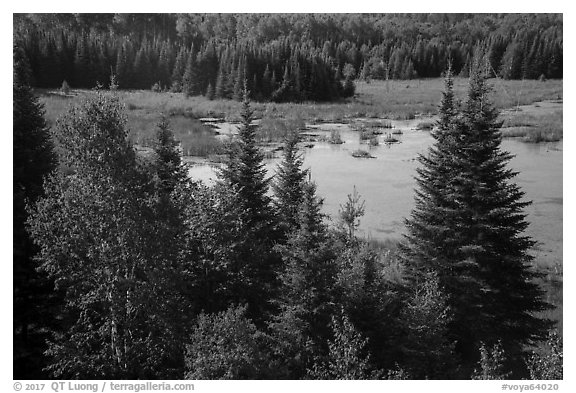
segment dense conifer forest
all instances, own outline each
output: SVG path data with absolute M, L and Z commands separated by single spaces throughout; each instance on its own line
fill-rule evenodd
M 247 80 L 253 100 L 292 101 L 329 101 L 354 95 L 354 80 L 427 78 L 441 76 L 450 60 L 455 74 L 468 76 L 475 53 L 480 50 L 489 58 L 489 74 L 511 79 L 562 78 L 562 16 L 558 14 L 380 14 L 130 14 L 15 14 L 14 33 L 29 60 L 32 73 L 31 83 L 37 87 L 60 87 L 65 80 L 73 88 L 92 88 L 99 82 L 106 85 L 114 73 L 121 89 L 168 89 L 193 95 L 242 100 L 243 81 Z
M 14 379 L 562 379 L 562 339 L 541 312 L 551 309 L 530 265 L 533 240 L 525 234 L 527 202 L 509 165 L 512 156 L 501 149 L 500 123 L 487 80 L 496 73 L 505 78 L 562 78 L 562 16 L 555 15 L 295 15 L 50 14 L 16 16 L 13 57 L 14 179 Z M 267 174 L 264 155 L 257 143 L 252 101 L 327 101 L 350 95 L 354 79 L 432 77 L 442 74 L 446 80 L 431 148 L 419 156 L 414 208 L 405 223 L 407 234 L 399 244 L 385 245 L 367 241 L 356 232 L 365 210 L 361 190 L 353 189 L 331 221 L 322 211 L 323 199 L 303 162 L 300 132 L 288 132 L 274 177 Z M 213 185 L 189 177 L 167 116 L 159 116 L 151 154 L 137 151 L 128 137 L 126 110 L 119 98 L 118 89 L 149 89 L 155 82 L 162 89 L 241 100 L 239 133 L 226 146 L 225 159 Z M 63 80 L 75 87 L 97 87 L 91 95 L 71 107 L 50 129 L 33 87 L 60 87 Z M 453 74 L 469 75 L 468 93 L 462 102 L 454 97 Z

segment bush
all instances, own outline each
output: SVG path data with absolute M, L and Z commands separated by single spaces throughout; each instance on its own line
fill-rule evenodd
M 471 379 L 475 380 L 503 380 L 509 377 L 510 373 L 504 371 L 505 355 L 504 351 L 500 342 L 497 342 L 489 351 L 484 344 L 481 345 L 480 350 L 481 359 L 478 363 L 479 369 L 475 369 Z
M 536 380 L 563 380 L 563 341 L 561 335 L 560 337 L 556 331 L 550 332 L 544 349 L 538 353 L 534 352 L 527 361 L 528 369 L 530 373 L 530 378 Z
M 246 306 L 232 307 L 225 311 L 217 314 L 200 314 L 191 336 L 191 344 L 187 345 L 187 349 L 185 362 L 187 371 L 185 377 L 189 379 L 254 379 L 263 377 L 268 363 L 267 354 L 263 351 L 264 345 L 264 336 L 246 316 Z
M 151 87 L 151 91 L 158 93 L 162 92 L 162 90 L 161 86 L 159 82 L 157 82 Z
M 435 124 L 434 122 L 429 121 L 425 121 L 417 124 L 416 129 L 419 130 L 425 130 L 429 131 L 433 129 Z
M 339 317 L 332 317 L 332 328 L 334 339 L 328 342 L 329 350 L 328 356 L 324 359 L 316 359 L 312 369 L 308 371 L 309 376 L 313 379 L 350 380 L 362 380 L 371 379 L 377 377 L 381 374 L 370 365 L 370 355 L 366 354 L 368 342 L 353 325 L 346 314 L 342 313 Z
M 63 94 L 68 95 L 70 91 L 70 88 L 66 80 L 65 79 L 62 83 L 61 89 L 60 89 Z
M 343 144 L 344 142 L 341 137 L 341 136 L 340 132 L 336 130 L 332 130 L 329 137 L 328 142 L 332 144 Z

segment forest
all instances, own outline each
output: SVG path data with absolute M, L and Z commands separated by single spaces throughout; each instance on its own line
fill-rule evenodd
M 305 15 L 39 14 L 15 16 L 13 59 L 13 232 L 14 236 L 13 363 L 14 379 L 383 379 L 561 380 L 563 376 L 562 335 L 542 313 L 553 308 L 538 281 L 543 274 L 531 267 L 534 240 L 525 234 L 527 202 L 509 165 L 513 155 L 502 149 L 501 125 L 489 79 L 498 74 L 503 78 L 562 78 L 562 15 Z M 262 101 L 330 101 L 353 95 L 355 80 L 441 76 L 445 79 L 430 149 L 418 156 L 413 208 L 405 223 L 406 235 L 397 244 L 372 242 L 357 233 L 367 203 L 354 187 L 334 218 L 323 213 L 323 199 L 304 162 L 301 132 L 295 128 L 286 134 L 275 175 L 267 175 L 264 153 L 258 143 L 253 104 Z M 241 101 L 239 133 L 229 142 L 214 185 L 190 177 L 168 115 L 158 116 L 151 153 L 145 154 L 130 141 L 126 109 L 118 93 L 125 89 L 150 89 L 154 84 L 186 96 L 204 95 Z M 71 105 L 50 128 L 36 88 L 61 86 L 64 80 L 72 86 L 93 88 L 94 93 Z M 454 94 L 454 75 L 468 77 L 466 96 L 460 101 Z
M 32 85 L 36 87 L 60 87 L 64 81 L 73 88 L 93 88 L 98 82 L 107 85 L 113 73 L 121 89 L 157 89 L 210 97 L 242 99 L 241 89 L 246 78 L 253 100 L 283 102 L 336 100 L 354 95 L 354 80 L 428 78 L 441 76 L 450 61 L 456 75 L 468 76 L 476 51 L 487 53 L 490 74 L 506 79 L 562 78 L 562 14 L 554 14 L 243 14 L 14 14 L 14 34 L 29 59 Z

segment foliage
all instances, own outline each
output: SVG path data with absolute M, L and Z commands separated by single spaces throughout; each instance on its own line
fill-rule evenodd
M 527 361 L 530 378 L 536 380 L 563 380 L 563 338 L 555 331 L 550 331 L 545 346 L 544 351 L 538 352 L 532 352 Z
M 259 379 L 265 377 L 267 368 L 269 364 L 266 352 L 266 338 L 246 316 L 246 306 L 229 307 L 226 311 L 215 314 L 199 314 L 186 351 L 186 379 L 201 380 L 224 379 Z
M 563 19 L 561 14 L 406 14 L 227 14 L 96 14 L 14 14 L 15 36 L 21 40 L 32 67 L 36 87 L 58 87 L 64 78 L 77 88 L 91 88 L 98 82 L 108 81 L 111 73 L 116 72 L 121 87 L 146 89 L 156 82 L 163 88 L 171 86 L 173 91 L 192 96 L 205 93 L 210 83 L 214 88 L 216 98 L 241 98 L 242 83 L 246 79 L 257 100 L 282 102 L 333 101 L 354 95 L 356 73 L 362 80 L 379 79 L 406 79 L 440 77 L 451 60 L 455 73 L 467 76 L 476 51 L 483 48 L 492 74 L 508 79 L 563 78 Z
M 454 343 L 450 342 L 448 333 L 451 320 L 451 315 L 448 305 L 448 299 L 439 286 L 438 278 L 435 273 L 430 273 L 424 277 L 423 281 L 416 286 L 407 301 L 400 317 L 407 330 L 404 347 L 408 371 L 413 378 L 422 379 L 449 379 L 455 376 L 455 368 L 458 363 L 454 351 Z
M 180 283 L 187 278 L 177 259 L 181 229 L 177 218 L 166 219 L 166 209 L 153 198 L 155 192 L 150 176 L 137 165 L 136 155 L 126 138 L 125 118 L 116 98 L 100 93 L 94 98 L 72 109 L 59 121 L 55 135 L 62 163 L 70 169 L 71 175 L 60 172 L 52 176 L 46 184 L 46 196 L 38 201 L 29 221 L 32 236 L 40 248 L 41 267 L 55 282 L 56 287 L 65 293 L 65 303 L 62 311 L 63 331 L 54 335 L 47 353 L 51 359 L 50 372 L 56 378 L 174 378 L 180 376 L 183 368 L 183 339 L 186 334 L 186 320 L 189 315 L 188 301 L 180 290 Z
M 316 186 L 312 183 L 307 183 L 304 188 L 303 200 L 299 208 L 297 227 L 290 232 L 285 243 L 275 247 L 282 257 L 283 267 L 279 274 L 280 289 L 278 298 L 274 302 L 280 313 L 269 323 L 274 341 L 274 357 L 291 378 L 303 378 L 307 368 L 311 367 L 313 356 L 324 351 L 329 333 L 329 324 L 334 305 L 334 282 L 336 273 L 335 254 L 323 220 L 324 216 L 320 211 L 322 202 L 316 195 Z
M 156 155 L 156 176 L 158 177 L 159 187 L 165 194 L 170 194 L 178 184 L 184 182 L 187 177 L 186 167 L 182 165 L 180 153 L 177 148 L 178 144 L 175 140 L 167 117 L 163 115 L 157 125 L 156 140 L 154 151 Z
M 541 338 L 548 323 L 536 317 L 532 313 L 545 309 L 540 288 L 531 280 L 536 276 L 527 266 L 531 258 L 528 252 L 534 241 L 522 234 L 527 225 L 523 210 L 529 203 L 522 200 L 523 192 L 511 181 L 517 173 L 505 167 L 511 158 L 510 154 L 501 150 L 498 114 L 488 99 L 489 90 L 483 70 L 478 66 L 471 76 L 468 97 L 460 110 L 453 101 L 449 76 L 441 110 L 441 120 L 438 131 L 433 134 L 436 141 L 427 155 L 418 158 L 422 166 L 418 169 L 416 205 L 408 222 L 408 234 L 401 255 L 407 266 L 412 266 L 415 278 L 428 271 L 436 271 L 441 287 L 445 289 L 454 318 L 450 326 L 450 336 L 456 338 L 456 351 L 462 358 L 464 364 L 469 364 L 475 357 L 481 342 L 492 343 L 496 337 L 502 338 L 502 344 L 512 360 L 518 366 L 522 355 L 522 347 Z
M 510 373 L 505 371 L 505 354 L 500 341 L 489 349 L 488 350 L 483 342 L 480 347 L 480 359 L 478 363 L 479 369 L 475 369 L 471 379 L 478 380 L 501 380 L 508 379 Z
M 63 94 L 68 95 L 70 91 L 70 87 L 66 81 L 64 80 L 62 83 L 60 90 L 61 90 Z
M 365 201 L 361 201 L 361 196 L 357 192 L 354 185 L 353 193 L 347 196 L 348 199 L 344 205 L 340 205 L 339 216 L 340 221 L 346 232 L 349 240 L 355 239 L 355 233 L 360 223 L 359 219 L 364 215 L 365 209 Z
M 271 245 L 278 235 L 275 215 L 272 208 L 271 199 L 268 194 L 270 178 L 266 178 L 266 171 L 263 160 L 264 156 L 257 146 L 255 138 L 256 132 L 252 120 L 253 111 L 250 106 L 247 87 L 245 83 L 243 105 L 241 115 L 242 120 L 237 141 L 229 148 L 229 159 L 219 174 L 219 182 L 237 192 L 239 205 L 243 213 L 244 234 L 238 256 L 246 270 L 246 279 L 243 292 L 249 307 L 249 311 L 257 313 L 262 317 L 262 310 L 268 307 L 268 301 L 274 286 L 276 266 L 278 262 L 277 258 L 272 251 Z
M 37 271 L 38 264 L 34 259 L 38 250 L 33 244 L 25 224 L 28 217 L 27 206 L 33 204 L 44 195 L 43 180 L 56 168 L 57 160 L 44 115 L 43 106 L 35 95 L 29 84 L 30 73 L 27 60 L 22 50 L 16 44 L 13 49 L 13 244 L 13 299 L 14 377 L 39 379 L 47 377 L 41 369 L 46 365 L 41 353 L 46 350 L 46 341 L 49 329 L 53 328 L 56 321 L 53 308 L 59 300 L 53 291 L 53 283 L 42 273 Z
M 331 324 L 334 338 L 328 342 L 329 352 L 325 360 L 317 359 L 312 368 L 309 372 L 309 376 L 313 379 L 348 380 L 352 380 L 373 379 L 377 373 L 374 373 L 370 364 L 370 356 L 362 353 L 366 351 L 368 342 L 355 328 L 346 314 L 342 313 L 339 317 L 334 317 L 333 315 Z
M 330 133 L 330 138 L 329 136 L 328 142 L 332 144 L 341 144 L 345 142 L 342 140 L 340 132 L 337 130 L 332 130 Z
M 292 132 L 285 140 L 283 152 L 283 159 L 279 164 L 272 184 L 272 188 L 275 198 L 273 203 L 278 213 L 278 217 L 286 232 L 288 232 L 296 228 L 298 224 L 298 214 L 300 206 L 304 198 L 304 191 L 305 179 L 309 172 L 306 170 L 302 169 L 303 160 L 302 156 L 298 151 L 297 145 L 300 140 L 299 132 Z

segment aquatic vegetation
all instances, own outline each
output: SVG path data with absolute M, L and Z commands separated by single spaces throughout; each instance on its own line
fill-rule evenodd
M 341 137 L 341 135 L 339 131 L 337 130 L 332 130 L 328 139 L 328 142 L 332 144 L 343 144 L 344 142 Z
M 435 126 L 435 122 L 431 121 L 424 121 L 417 124 L 416 129 L 419 130 L 431 131 L 434 127 Z
M 376 158 L 369 153 L 369 152 L 364 150 L 359 149 L 352 152 L 352 156 L 358 158 Z

